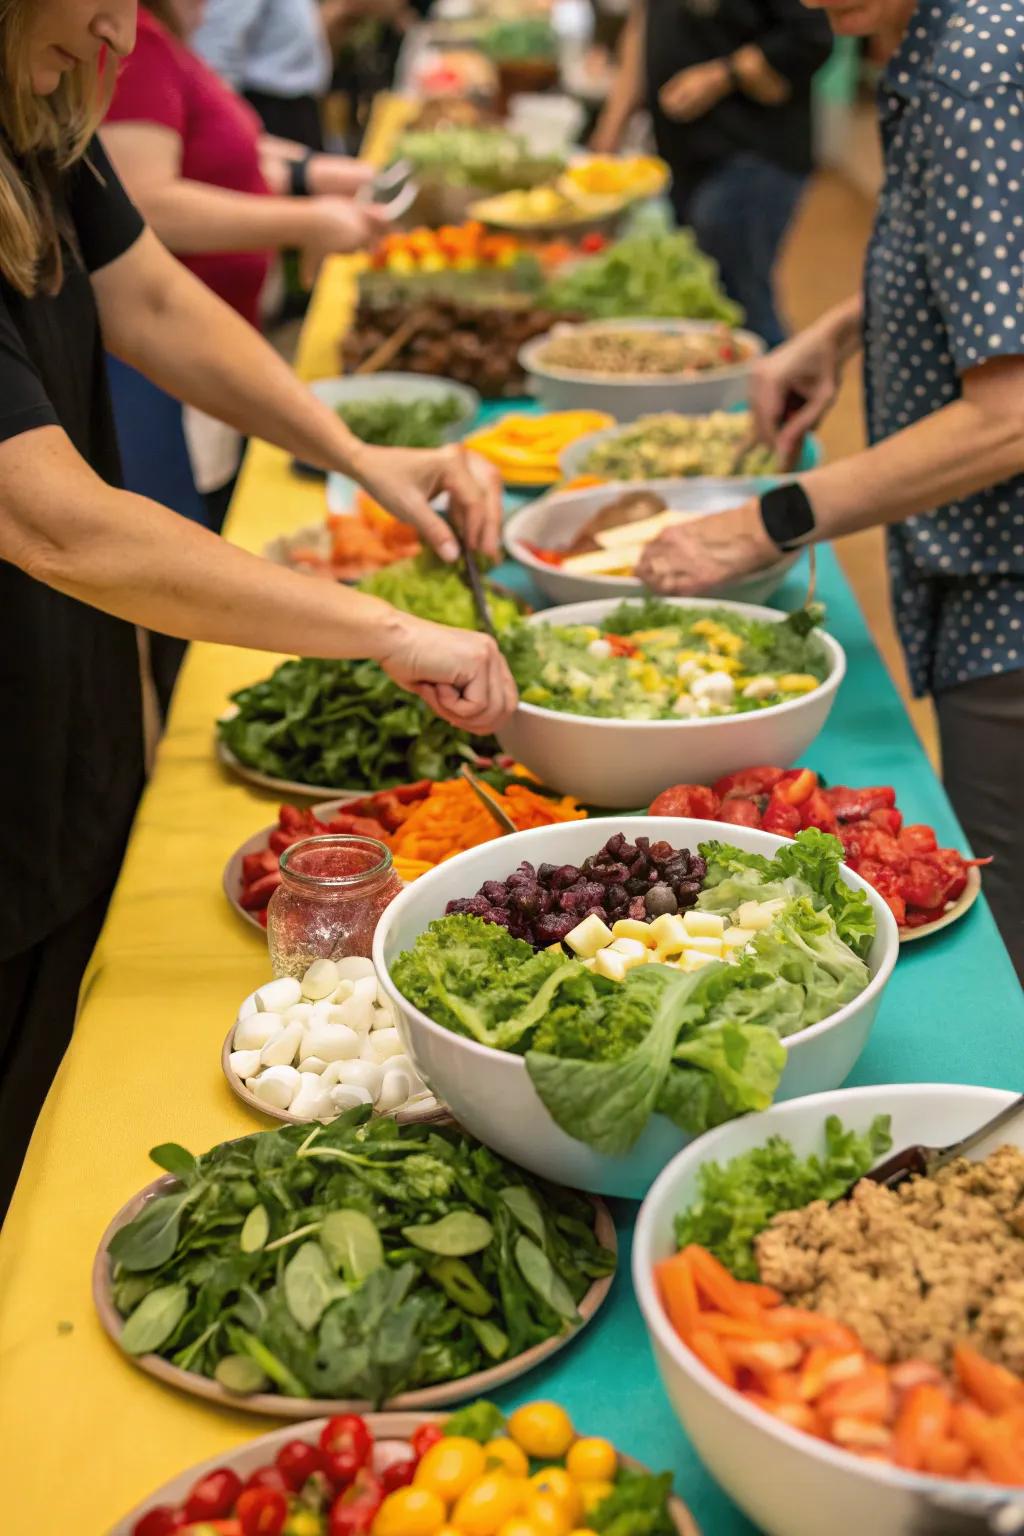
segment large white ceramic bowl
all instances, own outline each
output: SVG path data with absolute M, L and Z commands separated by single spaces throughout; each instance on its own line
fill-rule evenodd
M 663 790 L 678 783 L 709 783 L 727 773 L 765 763 L 789 767 L 803 754 L 822 730 L 845 672 L 845 653 L 832 636 L 817 632 L 830 668 L 824 682 L 815 690 L 769 708 L 729 715 L 644 721 L 574 715 L 522 702 L 497 733 L 502 749 L 527 767 L 545 784 L 588 805 L 614 808 L 645 807 Z M 613 599 L 554 607 L 529 616 L 530 624 L 597 625 L 618 605 Z M 783 616 L 775 609 L 714 599 L 683 598 L 676 600 L 682 608 L 727 609 L 743 617 L 779 622 Z
M 749 376 L 753 363 L 765 350 L 764 342 L 751 332 L 739 330 L 733 334 L 749 354 L 739 363 L 687 374 L 613 374 L 565 367 L 545 361 L 544 354 L 553 337 L 563 332 L 590 333 L 602 331 L 647 331 L 677 334 L 717 332 L 722 329 L 720 322 L 688 320 L 627 318 L 558 325 L 548 334 L 528 342 L 519 352 L 519 361 L 530 381 L 532 392 L 550 409 L 589 409 L 608 413 L 623 423 L 653 412 L 676 411 L 686 414 L 700 414 L 741 404 L 747 399 Z
M 674 1252 L 673 1218 L 696 1197 L 698 1170 L 707 1161 L 722 1163 L 780 1134 L 802 1155 L 824 1150 L 823 1126 L 828 1114 L 838 1114 L 845 1126 L 863 1130 L 879 1112 L 891 1115 L 894 1150 L 916 1143 L 948 1145 L 982 1124 L 1014 1097 L 1010 1093 L 976 1087 L 914 1084 L 861 1088 L 817 1094 L 720 1127 L 680 1153 L 662 1173 L 641 1207 L 633 1244 L 633 1286 L 650 1335 L 659 1371 L 675 1412 L 711 1474 L 766 1536 L 920 1536 L 939 1531 L 986 1529 L 980 1518 L 986 1502 L 1005 1502 L 1011 1491 L 928 1477 L 872 1463 L 792 1429 L 749 1404 L 710 1373 L 679 1339 L 665 1317 L 653 1280 L 652 1265 Z M 1024 1147 L 1023 1117 L 1009 1124 L 970 1154 L 978 1159 L 1007 1141 Z M 957 1527 L 939 1514 L 943 1504 L 965 1499 L 974 1507 L 977 1523 Z M 1018 1525 L 990 1528 L 1018 1531 Z
M 724 511 L 760 494 L 764 481 L 738 478 L 726 480 L 661 479 L 642 482 L 610 482 L 581 490 L 550 493 L 526 504 L 505 523 L 504 542 L 510 554 L 530 570 L 534 583 L 556 603 L 573 603 L 593 599 L 642 596 L 646 589 L 637 577 L 578 575 L 538 559 L 528 547 L 565 549 L 582 526 L 606 505 L 631 493 L 646 491 L 659 495 L 669 508 L 696 514 Z M 764 603 L 778 588 L 798 557 L 797 552 L 785 555 L 765 569 L 714 591 L 711 595 L 749 603 Z
M 558 1128 L 539 1099 L 520 1056 L 485 1047 L 432 1021 L 405 998 L 391 979 L 390 966 L 436 918 L 443 916 L 448 900 L 474 894 L 485 880 L 505 878 L 522 861 L 578 864 L 617 831 L 633 840 L 639 834 L 691 849 L 707 839 L 723 839 L 745 849 L 771 856 L 786 840 L 758 830 L 706 821 L 667 817 L 593 819 L 540 828 L 500 838 L 447 861 L 412 884 L 385 909 L 374 938 L 373 957 L 382 985 L 396 1008 L 401 1038 L 418 1072 L 466 1130 L 519 1165 L 558 1183 L 599 1193 L 641 1199 L 661 1170 L 690 1139 L 664 1116 L 654 1115 L 630 1152 L 621 1158 L 602 1155 Z M 898 951 L 898 930 L 887 905 L 869 885 L 844 866 L 843 880 L 867 894 L 878 929 L 867 960 L 872 980 L 860 995 L 829 1018 L 786 1039 L 788 1057 L 777 1095 L 785 1100 L 836 1087 L 845 1080 L 865 1046 Z

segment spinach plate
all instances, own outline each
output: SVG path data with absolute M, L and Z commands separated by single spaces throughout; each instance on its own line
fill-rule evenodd
M 366 1399 L 376 1405 L 404 1391 L 468 1376 L 559 1334 L 577 1317 L 576 1307 L 594 1280 L 614 1270 L 614 1255 L 596 1241 L 592 1207 L 584 1198 L 533 1179 L 456 1130 L 372 1120 L 361 1106 L 325 1127 L 289 1126 L 222 1144 L 198 1159 L 176 1146 L 156 1148 L 151 1156 L 180 1180 L 179 1187 L 152 1202 L 110 1242 L 113 1300 L 126 1321 L 120 1343 L 131 1354 L 155 1352 L 180 1368 L 215 1378 L 231 1391 L 277 1391 L 287 1396 Z

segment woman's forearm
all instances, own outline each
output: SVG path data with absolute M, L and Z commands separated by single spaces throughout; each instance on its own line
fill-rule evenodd
M 619 41 L 616 70 L 605 106 L 600 115 L 593 137 L 596 146 L 609 149 L 616 147 L 634 111 L 642 105 L 644 97 L 644 82 L 643 59 L 645 18 L 643 0 L 634 0 Z
M 835 538 L 870 526 L 895 523 L 963 498 L 1024 472 L 1024 423 L 1020 409 L 994 410 L 964 397 L 864 451 L 799 477 L 814 508 L 819 538 Z
M 41 428 L 0 444 L 0 556 L 49 586 L 118 617 L 170 635 L 285 653 L 330 657 L 385 657 L 392 649 L 404 621 L 390 606 L 366 595 L 303 576 L 245 552 L 144 497 L 112 489 L 84 463 L 60 428 Z
M 159 239 L 173 252 L 192 254 L 226 251 L 263 251 L 302 246 L 307 239 L 312 215 L 310 205 L 289 196 L 271 196 L 233 192 L 185 179 L 172 179 L 147 187 L 137 183 L 133 190 L 141 212 Z
M 363 445 L 344 426 L 339 416 L 315 398 L 262 336 L 182 267 L 147 230 L 132 249 L 93 277 L 106 347 L 174 397 L 224 421 L 247 436 L 258 436 L 321 469 L 356 473 Z

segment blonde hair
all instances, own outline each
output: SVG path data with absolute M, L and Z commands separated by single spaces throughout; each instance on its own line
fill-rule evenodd
M 27 20 L 33 0 L 0 0 L 0 274 L 23 295 L 58 292 L 63 281 L 62 237 L 73 241 L 73 232 L 61 220 L 55 193 L 60 175 L 82 157 L 105 112 L 113 82 L 114 68 L 100 63 L 80 65 L 64 75 L 56 91 L 43 99 L 33 91 L 27 64 Z

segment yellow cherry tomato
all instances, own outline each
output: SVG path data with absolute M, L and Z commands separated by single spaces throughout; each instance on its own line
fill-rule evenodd
M 581 1500 L 584 1514 L 589 1514 L 601 1504 L 613 1491 L 613 1483 L 609 1480 L 580 1481 L 577 1485 Z
M 574 1520 L 562 1499 L 550 1491 L 532 1491 L 523 1512 L 527 1520 L 536 1527 L 541 1536 L 567 1536 Z
M 502 1436 L 488 1442 L 484 1447 L 485 1459 L 489 1469 L 495 1467 L 501 1468 L 514 1477 L 525 1478 L 529 1475 L 529 1461 L 523 1450 L 512 1439 Z
M 524 1480 L 511 1477 L 503 1469 L 486 1473 L 474 1481 L 459 1497 L 451 1514 L 451 1522 L 463 1536 L 495 1536 L 500 1527 L 517 1515 L 522 1507 L 527 1486 Z
M 614 1478 L 618 1463 L 617 1452 L 608 1440 L 598 1437 L 584 1437 L 577 1440 L 570 1448 L 566 1457 L 566 1469 L 572 1478 L 580 1482 L 610 1481 Z
M 485 1456 L 483 1446 L 468 1437 L 452 1436 L 443 1438 L 429 1447 L 421 1459 L 414 1475 L 413 1486 L 430 1490 L 448 1504 L 453 1503 L 485 1470 Z
M 564 1468 L 554 1466 L 543 1469 L 530 1479 L 530 1487 L 538 1493 L 548 1492 L 561 1501 L 565 1507 L 570 1523 L 575 1522 L 582 1513 L 582 1502 L 578 1488 L 573 1479 Z
M 408 1486 L 395 1490 L 385 1498 L 373 1522 L 373 1536 L 435 1536 L 445 1524 L 446 1516 L 445 1505 L 436 1493 L 425 1487 Z
M 570 1417 L 561 1406 L 552 1402 L 540 1401 L 517 1408 L 508 1420 L 508 1433 L 528 1456 L 546 1460 L 558 1459 L 564 1455 L 573 1441 L 575 1433 Z

